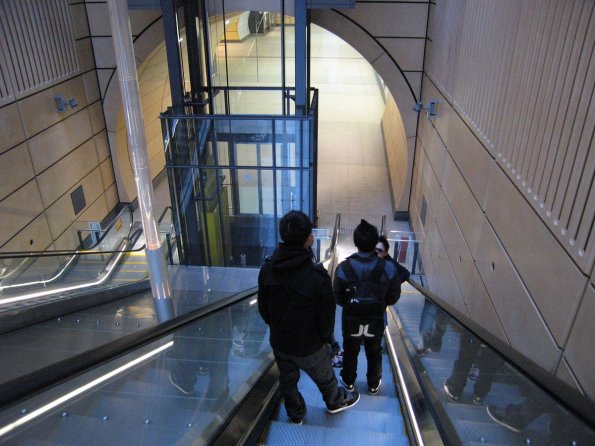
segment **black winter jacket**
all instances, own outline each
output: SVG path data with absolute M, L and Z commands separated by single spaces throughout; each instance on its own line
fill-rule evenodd
M 325 343 L 331 343 L 335 319 L 335 306 L 330 277 L 322 265 L 313 263 L 313 256 L 311 250 L 300 247 L 291 247 L 280 243 L 278 248 L 262 267 L 259 274 L 258 308 L 263 320 L 270 326 L 270 342 L 273 349 L 289 355 L 304 357 L 318 351 Z

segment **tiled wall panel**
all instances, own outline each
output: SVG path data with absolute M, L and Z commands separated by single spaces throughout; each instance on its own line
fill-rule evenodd
M 109 184 L 104 187 L 100 173 L 110 182 L 110 159 L 93 53 L 89 34 L 85 3 L 60 0 L 48 2 L 24 2 L 8 0 L 0 4 L 1 37 L 0 42 L 0 174 L 0 250 L 41 250 L 56 246 L 58 239 L 63 249 L 73 249 L 77 242 L 74 238 L 69 245 L 64 243 L 68 229 L 79 216 L 75 217 L 70 192 L 82 181 L 85 186 L 86 209 L 93 205 L 95 218 L 100 220 L 120 201 L 116 190 Z M 55 95 L 63 95 L 66 102 L 73 98 L 76 103 L 74 107 L 70 104 L 62 111 L 57 111 Z
M 26 144 L 22 144 L 0 155 L 0 201 L 12 193 L 21 186 L 26 183 L 34 177 L 34 171 Z
M 44 131 L 31 138 L 28 142 L 34 166 L 36 173 L 40 173 L 74 149 L 89 139 L 93 136 L 88 110 L 84 109 L 69 117 L 63 120 Z
M 476 262 L 478 271 L 496 310 L 511 345 L 520 352 L 553 373 L 562 354 L 556 343 L 532 298 L 520 279 L 513 265 L 488 222 L 484 220 Z
M 22 122 L 21 122 L 19 110 L 17 104 L 15 103 L 0 108 L 0 133 L 2 136 L 0 139 L 0 153 L 1 153 L 17 145 L 25 140 L 25 135 Z
M 50 207 L 56 200 L 67 192 L 73 185 L 77 183 L 96 167 L 98 163 L 94 144 L 92 139 L 71 152 L 40 174 L 37 178 L 43 202 L 46 208 Z
M 585 292 L 578 312 L 571 331 L 564 353 L 564 357 L 567 362 L 570 369 L 580 384 L 582 389 L 591 399 L 595 399 L 595 375 L 593 371 L 595 367 L 595 358 L 591 353 L 595 351 L 595 338 L 593 335 L 593 316 L 595 313 L 595 288 L 590 284 Z
M 585 274 L 589 273 L 595 258 L 595 238 L 593 228 L 595 209 L 593 204 L 595 165 L 593 154 L 593 135 L 595 131 L 595 103 L 592 99 L 595 92 L 595 29 L 592 25 L 595 8 L 595 2 L 580 0 L 504 0 L 497 2 L 480 2 L 461 0 L 445 0 L 432 5 L 426 63 L 426 72 L 506 173 L 515 183 L 525 198 Z M 473 188 L 475 181 L 469 176 Z
M 0 246 L 7 242 L 15 234 L 37 217 L 44 210 L 36 181 L 32 180 L 27 183 L 23 186 L 0 202 Z

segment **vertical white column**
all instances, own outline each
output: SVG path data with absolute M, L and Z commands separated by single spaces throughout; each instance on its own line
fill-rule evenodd
M 153 192 L 152 181 L 148 161 L 144 124 L 140 99 L 134 52 L 126 0 L 108 0 L 111 25 L 125 119 L 130 152 L 138 197 L 142 223 L 146 241 L 146 247 L 145 251 L 148 265 L 152 292 L 155 300 L 159 320 L 167 320 L 171 315 L 167 309 L 171 307 L 171 291 L 165 257 L 159 237 L 158 229 L 153 207 Z M 164 314 L 160 309 L 166 309 Z

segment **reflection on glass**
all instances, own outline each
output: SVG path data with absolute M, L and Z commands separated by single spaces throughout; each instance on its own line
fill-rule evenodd
M 492 443 L 512 445 L 539 444 L 550 445 L 595 444 L 595 432 L 527 378 L 492 349 L 443 311 L 420 294 L 411 292 L 402 295 L 397 305 L 397 311 L 403 324 L 403 328 L 414 349 L 411 353 L 418 358 L 413 364 L 420 367 L 418 376 L 426 376 L 420 381 L 427 395 L 437 395 L 437 404 L 442 405 L 447 419 L 440 419 L 438 423 L 450 426 L 456 431 L 460 444 Z M 482 429 L 474 428 L 480 422 Z
M 266 338 L 266 329 L 251 298 L 209 315 L 152 344 L 103 366 L 54 389 L 22 403 L 19 407 L 28 409 L 23 411 L 11 410 L 0 414 L 0 444 L 29 444 L 46 442 L 65 444 L 194 445 L 198 438 L 206 443 L 233 412 L 236 406 L 272 363 L 272 354 Z M 183 312 L 185 306 L 195 308 L 198 301 L 210 297 L 193 295 L 182 301 L 178 310 Z M 27 421 L 21 426 L 12 424 Z

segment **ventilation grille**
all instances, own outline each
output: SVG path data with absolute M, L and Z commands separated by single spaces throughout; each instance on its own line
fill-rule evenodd
M 434 31 L 426 65 L 428 74 L 474 131 L 575 259 L 584 266 L 590 264 L 595 256 L 595 235 L 593 228 L 595 213 L 595 191 L 593 180 L 595 173 L 595 153 L 593 146 L 595 123 L 595 57 L 594 2 L 578 0 L 503 0 L 496 2 L 446 0 L 431 8 Z
M 44 1 L 40 0 L 1 0 L 0 5 L 0 40 L 2 38 L 0 56 L 0 99 L 4 102 L 29 94 L 80 72 L 80 67 L 69 8 L 67 0 Z

